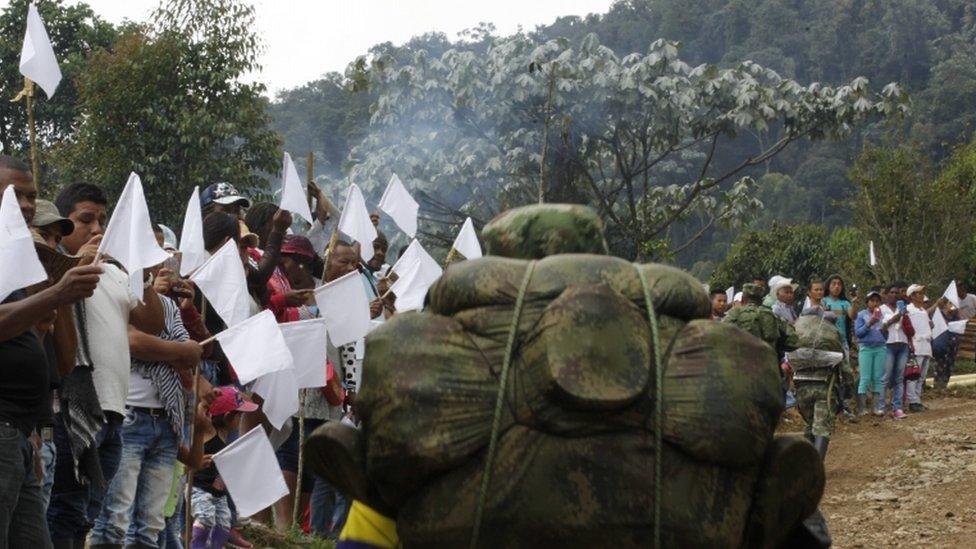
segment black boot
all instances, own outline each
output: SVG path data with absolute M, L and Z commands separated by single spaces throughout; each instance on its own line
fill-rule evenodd
M 820 455 L 821 459 L 824 460 L 828 449 L 829 441 L 829 437 L 820 436 L 816 436 L 813 443 L 815 447 Z

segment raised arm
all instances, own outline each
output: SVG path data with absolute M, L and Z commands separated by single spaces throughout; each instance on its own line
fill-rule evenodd
M 59 281 L 52 286 L 27 298 L 10 303 L 0 304 L 0 342 L 14 338 L 28 330 L 53 310 L 64 305 L 69 305 L 91 296 L 97 286 L 102 267 L 89 265 L 70 269 Z

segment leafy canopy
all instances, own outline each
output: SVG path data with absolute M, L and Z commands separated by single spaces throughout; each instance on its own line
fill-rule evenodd
M 253 195 L 268 189 L 265 174 L 276 173 L 280 162 L 278 137 L 271 127 L 261 84 L 241 82 L 243 77 L 257 68 L 258 41 L 254 33 L 254 9 L 248 4 L 234 0 L 170 0 L 155 13 L 152 26 L 128 28 L 112 49 L 94 52 L 85 72 L 78 76 L 80 123 L 76 136 L 57 151 L 56 163 L 59 181 L 88 180 L 105 186 L 113 197 L 120 192 L 130 170 L 141 174 L 149 203 L 160 221 L 176 222 L 181 218 L 189 193 L 195 185 L 202 187 L 224 180 Z
M 734 226 L 758 206 L 749 170 L 771 158 L 799 139 L 842 138 L 870 116 L 902 113 L 907 107 L 899 86 L 890 83 L 879 93 L 872 93 L 865 78 L 857 78 L 844 86 L 802 85 L 749 61 L 726 70 L 710 65 L 690 66 L 679 59 L 677 44 L 657 39 L 645 54 L 619 56 L 590 34 L 575 47 L 562 38 L 539 43 L 523 33 L 503 38 L 489 38 L 484 54 L 460 46 L 432 59 L 422 50 L 403 60 L 384 53 L 375 57 L 369 71 L 371 91 L 377 95 L 368 135 L 350 156 L 355 160 L 348 179 L 375 190 L 394 172 L 412 185 L 463 212 L 491 212 L 537 200 L 582 202 L 594 205 L 607 222 L 613 250 L 627 256 L 658 257 L 679 251 L 717 225 Z M 717 153 L 745 132 L 768 134 L 768 142 L 746 153 L 716 163 Z M 679 241 L 672 239 L 678 228 L 692 224 Z

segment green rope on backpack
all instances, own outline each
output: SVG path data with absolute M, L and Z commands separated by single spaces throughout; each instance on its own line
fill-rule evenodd
M 492 467 L 497 447 L 501 418 L 501 414 L 504 404 L 508 375 L 512 360 L 521 312 L 523 307 L 524 297 L 536 265 L 536 261 L 532 261 L 528 265 L 518 293 L 513 316 L 509 330 L 505 355 L 499 377 L 499 385 L 488 448 L 475 513 L 470 548 L 476 548 L 478 543 L 488 489 L 490 484 Z
M 654 416 L 655 463 L 654 480 L 653 539 L 653 547 L 657 548 L 661 547 L 661 491 L 662 469 L 662 428 L 661 423 L 663 419 L 663 384 L 662 351 L 660 345 L 658 324 L 646 273 L 639 264 L 634 264 L 641 280 L 651 333 L 652 340 L 655 387 Z

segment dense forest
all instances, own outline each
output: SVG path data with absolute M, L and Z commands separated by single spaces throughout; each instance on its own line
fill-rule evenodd
M 679 42 L 681 60 L 693 66 L 704 62 L 730 68 L 747 59 L 803 84 L 818 82 L 836 86 L 863 75 L 875 89 L 896 81 L 911 96 L 911 108 L 908 116 L 870 121 L 842 140 L 800 141 L 748 172 L 758 180 L 757 195 L 764 205 L 746 219 L 752 228 L 768 226 L 774 222 L 809 223 L 833 227 L 850 223 L 853 213 L 849 207 L 855 190 L 848 173 L 866 143 L 913 142 L 936 165 L 972 135 L 976 101 L 976 4 L 963 0 L 618 0 L 607 13 L 563 18 L 525 33 L 539 45 L 556 38 L 577 46 L 592 32 L 603 45 L 622 57 L 633 52 L 646 53 L 653 42 L 661 38 Z M 440 34 L 428 34 L 401 45 L 377 44 L 364 59 L 352 60 L 344 75 L 333 73 L 301 87 L 280 93 L 269 106 L 274 125 L 283 138 L 286 151 L 315 151 L 317 174 L 336 181 L 365 160 L 353 153 L 369 132 L 370 119 L 377 109 L 377 95 L 368 74 L 378 57 L 405 65 L 415 63 L 419 52 L 424 59 L 438 59 L 449 51 L 469 51 L 482 56 L 493 43 L 493 28 L 486 24 L 453 39 Z M 725 228 L 718 225 L 672 257 L 686 268 L 697 264 L 706 271 L 725 256 L 733 236 L 743 227 Z M 717 152 L 730 158 L 751 150 L 762 150 L 769 133 L 739 132 L 732 147 Z M 698 229 L 693 223 L 675 229 L 671 237 Z M 428 207 L 450 209 L 461 204 L 443 204 L 441 199 Z

